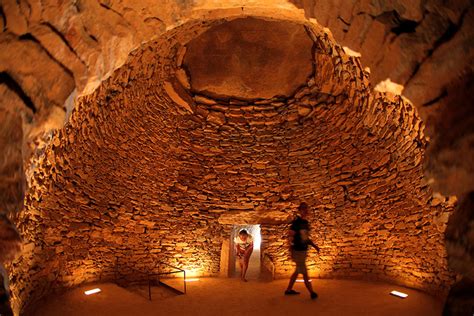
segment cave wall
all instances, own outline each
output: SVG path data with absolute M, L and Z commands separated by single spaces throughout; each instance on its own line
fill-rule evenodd
M 170 1 L 165 3 L 96 1 L 67 2 L 19 1 L 7 0 L 1 3 L 0 18 L 2 29 L 0 36 L 1 53 L 0 64 L 0 125 L 14 127 L 1 130 L 1 143 L 11 154 L 2 156 L 0 178 L 1 184 L 10 183 L 19 190 L 2 190 L 0 213 L 5 214 L 22 208 L 25 181 L 21 169 L 28 171 L 27 177 L 31 177 L 37 165 L 34 161 L 45 152 L 44 148 L 54 137 L 50 130 L 61 127 L 73 106 L 70 101 L 76 90 L 78 94 L 88 94 L 125 62 L 130 51 L 143 42 L 188 19 L 223 14 L 210 11 L 217 6 L 205 1 L 194 2 Z M 428 148 L 427 171 L 428 182 L 436 191 L 460 196 L 472 189 L 472 170 L 466 158 L 472 156 L 470 124 L 464 124 L 472 119 L 472 98 L 468 92 L 472 81 L 472 6 L 469 1 L 444 2 L 436 0 L 420 2 L 393 1 L 389 3 L 362 1 L 341 5 L 340 1 L 317 2 L 310 0 L 294 0 L 293 4 L 303 9 L 308 18 L 315 17 L 320 24 L 329 28 L 339 43 L 362 53 L 362 67 L 370 67 L 373 84 L 388 77 L 405 85 L 404 94 L 411 99 L 427 126 L 427 133 L 433 145 Z M 286 1 L 277 2 L 253 1 L 242 5 L 241 0 L 217 3 L 220 8 L 227 7 L 239 8 L 233 14 L 249 13 L 255 8 L 265 8 L 275 14 L 292 15 L 294 7 Z M 1 252 L 9 256 L 19 248 L 19 236 L 3 214 Z M 25 221 L 23 231 L 32 230 L 41 236 L 42 226 L 36 222 L 37 214 Z M 30 238 L 26 236 L 22 258 L 30 256 L 31 267 L 36 269 Z M 11 118 L 15 111 L 20 111 L 23 122 L 15 125 Z M 24 145 L 20 146 L 12 135 L 22 135 Z M 24 167 L 20 168 L 21 160 L 18 150 L 22 153 Z M 29 161 L 31 154 L 35 157 L 33 161 Z M 436 200 L 445 200 L 437 195 Z M 271 8 L 277 4 L 279 10 Z
M 455 194 L 461 202 L 471 199 L 474 191 L 473 172 L 474 146 L 472 142 L 473 138 L 474 103 L 470 91 L 473 81 L 474 52 L 473 47 L 474 13 L 472 1 L 343 1 L 324 2 L 309 0 L 290 0 L 297 6 L 304 9 L 306 15 L 317 19 L 319 23 L 330 28 L 338 42 L 360 52 L 362 62 L 371 68 L 374 82 L 388 78 L 404 86 L 403 95 L 409 98 L 416 106 L 426 126 L 426 133 L 430 139 L 430 143 L 425 160 L 425 176 L 434 191 L 447 196 Z M 474 260 L 474 243 L 472 229 L 472 209 L 467 213 L 460 204 L 455 219 L 450 221 L 447 246 L 450 267 L 467 278 L 460 283 L 453 292 L 461 300 L 456 302 L 454 297 L 450 298 L 446 313 L 461 313 L 464 308 L 474 309 L 474 293 L 468 289 L 473 283 L 471 270 Z
M 306 80 L 313 70 L 311 62 L 311 49 L 312 43 L 302 25 L 277 23 L 251 18 L 233 20 L 214 28 L 192 40 L 187 46 L 189 50 L 183 61 L 183 67 L 190 77 L 190 86 L 194 92 L 217 96 L 238 96 L 242 99 L 267 99 L 278 95 L 283 96 L 291 94 Z
M 0 40 L 2 48 L 0 88 L 2 107 L 11 108 L 12 102 L 18 103 L 23 113 L 34 112 L 25 124 L 35 127 L 33 133 L 24 133 L 24 141 L 30 149 L 22 153 L 26 164 L 31 152 L 37 149 L 39 136 L 63 125 L 65 114 L 70 112 L 70 102 L 64 103 L 72 93 L 89 94 L 118 67 L 123 64 L 131 50 L 141 43 L 188 19 L 213 14 L 211 9 L 238 8 L 244 13 L 266 9 L 276 15 L 280 14 L 293 15 L 295 8 L 301 8 L 309 19 L 315 17 L 320 24 L 329 28 L 339 43 L 362 53 L 362 64 L 371 68 L 372 82 L 376 83 L 388 77 L 406 87 L 405 93 L 418 108 L 427 125 L 428 136 L 435 142 L 451 128 L 460 130 L 458 135 L 473 135 L 460 124 L 442 125 L 436 123 L 443 119 L 444 108 L 452 103 L 447 96 L 464 87 L 449 89 L 449 83 L 458 80 L 471 82 L 472 73 L 472 7 L 469 1 L 444 2 L 437 0 L 425 1 L 393 1 L 389 3 L 362 1 L 341 4 L 339 0 L 318 2 L 312 0 L 274 1 L 255 1 L 244 3 L 229 0 L 218 4 L 205 1 L 193 2 L 180 2 L 170 1 L 158 4 L 154 2 L 68 1 L 61 3 L 38 1 L 19 1 L 7 0 L 2 3 L 0 18 L 2 29 Z M 437 159 L 444 152 L 440 149 L 432 152 L 427 174 L 435 190 L 448 194 L 461 194 L 472 189 L 468 176 L 458 181 L 450 180 L 449 171 L 462 162 L 454 155 L 446 159 Z M 463 113 L 470 103 L 464 100 L 456 106 L 449 107 L 449 111 Z M 472 153 L 467 141 L 460 141 L 461 145 L 446 149 Z M 23 192 L 4 199 L 20 201 L 14 209 L 20 210 Z M 7 163 L 18 163 L 16 156 L 5 156 Z M 466 165 L 457 174 L 472 174 Z M 7 134 L 2 135 L 3 141 L 11 142 Z M 2 174 L 3 183 L 8 183 L 8 176 Z M 2 122 L 7 122 L 6 115 L 1 115 Z M 17 179 L 23 178 L 18 170 Z M 4 214 L 11 209 L 2 209 Z
M 371 92 L 368 73 L 363 70 L 359 59 L 347 55 L 329 34 L 314 24 L 305 24 L 314 44 L 312 51 L 314 71 L 305 84 L 290 96 L 256 100 L 220 99 L 193 93 L 180 84 L 182 56 L 187 42 L 207 29 L 226 20 L 187 23 L 134 51 L 124 67 L 120 68 L 91 95 L 80 98 L 66 126 L 52 134 L 49 144 L 33 161 L 25 208 L 15 219 L 25 243 L 21 256 L 9 265 L 14 308 L 22 311 L 49 292 L 91 281 L 113 280 L 117 273 L 130 267 L 147 270 L 156 259 L 202 275 L 218 275 L 222 242 L 229 237 L 231 225 L 219 220 L 227 214 L 264 214 L 276 211 L 291 217 L 300 200 L 308 201 L 313 210 L 311 221 L 315 240 L 322 246 L 321 259 L 310 256 L 312 270 L 318 277 L 355 277 L 383 279 L 440 294 L 445 293 L 455 275 L 447 269 L 443 232 L 454 201 L 434 198 L 423 177 L 422 164 L 426 143 L 421 122 L 413 106 L 398 96 Z M 262 251 L 274 264 L 277 277 L 287 276 L 291 268 L 286 248 L 286 227 L 278 220 L 270 225 L 262 222 Z

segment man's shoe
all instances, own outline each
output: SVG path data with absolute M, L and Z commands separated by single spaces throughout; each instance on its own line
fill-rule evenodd
M 318 296 L 319 295 L 315 292 L 312 292 L 310 295 L 311 299 L 316 299 Z
M 296 295 L 301 293 L 293 290 L 286 290 L 285 293 L 285 295 Z

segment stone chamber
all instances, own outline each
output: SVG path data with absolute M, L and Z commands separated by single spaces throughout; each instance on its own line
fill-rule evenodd
M 301 1 L 169 1 L 165 3 L 121 1 L 1 1 L 0 20 L 4 28 L 0 37 L 0 148 L 0 258 L 8 285 L 2 309 L 25 315 L 44 297 L 90 282 L 112 282 L 129 269 L 150 270 L 158 260 L 199 276 L 227 276 L 234 225 L 261 225 L 260 267 L 274 279 L 287 277 L 293 268 L 286 246 L 287 229 L 300 201 L 309 203 L 312 238 L 321 248 L 321 255 L 311 253 L 307 261 L 313 277 L 380 280 L 421 290 L 446 301 L 445 313 L 459 315 L 473 307 L 473 206 L 474 116 L 472 94 L 473 37 L 473 10 L 470 1 L 401 1 L 381 2 Z

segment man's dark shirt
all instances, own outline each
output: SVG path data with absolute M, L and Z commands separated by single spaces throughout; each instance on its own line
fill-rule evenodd
M 300 251 L 306 251 L 308 250 L 309 236 L 309 225 L 308 221 L 303 219 L 298 216 L 292 223 L 290 227 L 290 230 L 294 231 L 293 242 L 291 246 L 293 250 Z

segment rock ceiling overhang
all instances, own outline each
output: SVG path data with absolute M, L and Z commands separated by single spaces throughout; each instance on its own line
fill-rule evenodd
M 185 70 L 190 79 L 190 88 L 197 93 L 221 97 L 245 99 L 269 99 L 276 96 L 290 96 L 301 86 L 305 85 L 308 79 L 313 72 L 312 53 L 313 43 L 303 25 L 288 22 L 264 20 L 247 17 L 216 25 L 186 44 L 187 49 L 182 66 Z

